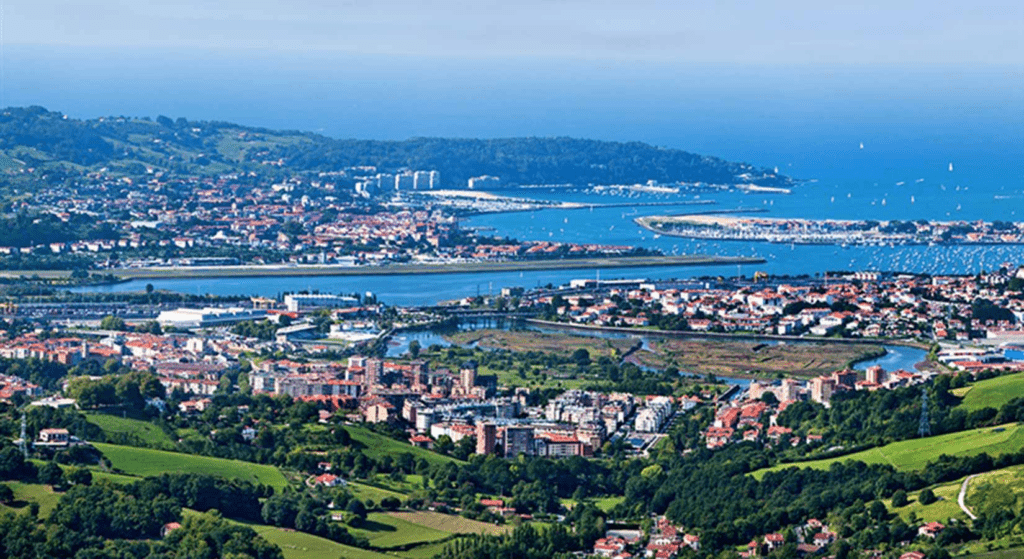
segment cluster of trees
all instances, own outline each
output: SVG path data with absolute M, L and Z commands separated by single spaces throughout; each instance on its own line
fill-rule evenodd
M 107 485 L 92 487 L 74 488 L 63 497 L 47 521 L 41 522 L 34 512 L 18 514 L 0 514 L 0 559 L 36 559 L 62 558 L 95 559 L 218 559 L 226 556 L 235 559 L 284 559 L 281 550 L 248 527 L 230 522 L 215 514 L 188 517 L 181 522 L 181 526 L 162 539 L 158 539 L 162 520 L 172 521 L 181 518 L 174 506 L 165 501 L 150 503 L 138 502 Z
M 269 320 L 255 321 L 244 321 L 238 323 L 231 327 L 231 332 L 237 335 L 250 338 L 254 338 L 265 341 L 273 340 L 276 332 L 279 327 L 287 325 L 286 317 L 282 317 L 283 322 L 273 322 Z
M 312 144 L 297 143 L 276 145 L 268 153 L 260 153 L 262 159 L 284 159 L 289 167 L 322 170 L 361 165 L 372 165 L 382 169 L 437 169 L 447 185 L 465 185 L 469 178 L 486 174 L 500 176 L 504 184 L 630 184 L 654 179 L 662 182 L 693 181 L 727 184 L 735 182 L 738 174 L 749 173 L 759 176 L 758 184 L 785 185 L 793 183 L 788 177 L 776 176 L 767 170 L 677 150 L 665 149 L 637 142 L 624 143 L 566 138 L 520 138 L 487 140 L 465 139 L 419 138 L 401 141 L 334 140 L 311 135 Z
M 148 372 L 133 371 L 122 374 L 108 375 L 96 380 L 83 376 L 73 378 L 69 381 L 66 393 L 70 397 L 76 399 L 79 406 L 85 408 L 120 405 L 129 409 L 140 410 L 145 409 L 147 399 L 166 397 L 166 391 L 156 375 Z

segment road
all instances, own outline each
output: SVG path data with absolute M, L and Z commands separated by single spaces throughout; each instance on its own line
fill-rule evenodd
M 971 512 L 967 507 L 965 501 L 967 491 L 969 483 L 973 478 L 978 477 L 975 475 L 970 475 L 963 481 L 958 497 L 958 503 L 960 507 L 971 520 L 976 520 L 976 515 Z

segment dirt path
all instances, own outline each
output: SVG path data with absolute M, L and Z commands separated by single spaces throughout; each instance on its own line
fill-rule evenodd
M 971 512 L 967 507 L 965 501 L 967 491 L 969 483 L 977 475 L 969 475 L 964 481 L 960 489 L 958 497 L 958 503 L 960 507 L 971 520 L 976 520 L 976 515 Z

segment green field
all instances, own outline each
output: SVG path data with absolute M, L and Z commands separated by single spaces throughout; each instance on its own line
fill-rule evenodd
M 971 456 L 986 453 L 994 457 L 1007 452 L 1015 452 L 1024 447 L 1024 428 L 1016 424 L 1009 424 L 1001 426 L 985 428 L 897 442 L 864 451 L 829 459 L 778 465 L 768 469 L 758 470 L 751 475 L 760 480 L 765 473 L 793 467 L 823 469 L 828 469 L 832 463 L 856 460 L 871 464 L 889 464 L 902 471 L 921 470 L 928 462 L 936 459 L 943 454 L 954 456 Z
M 970 386 L 962 389 L 957 389 L 954 393 L 964 397 L 961 406 L 968 411 L 973 411 L 989 407 L 998 409 L 1014 398 L 1024 396 L 1024 373 L 1016 373 L 977 382 Z
M 409 453 L 417 460 L 421 458 L 432 464 L 441 464 L 449 462 L 465 463 L 452 458 L 387 437 L 360 426 L 346 425 L 345 429 L 350 433 L 352 439 L 363 445 L 362 451 L 366 456 L 376 459 L 389 455 L 395 458 L 404 453 Z
M 451 545 L 454 540 L 420 545 L 406 551 L 399 551 L 389 552 L 407 559 L 430 559 L 440 554 L 446 546 Z
M 908 493 L 909 502 L 905 507 L 894 508 L 889 500 L 885 501 L 887 508 L 892 512 L 899 515 L 905 522 L 909 522 L 912 512 L 920 522 L 939 522 L 945 524 L 949 524 L 950 517 L 962 522 L 969 519 L 958 505 L 957 500 L 962 480 L 936 485 L 931 487 L 938 500 L 929 505 L 922 505 L 918 500 L 919 491 Z
M 126 474 L 145 477 L 174 472 L 202 473 L 229 478 L 234 478 L 269 485 L 280 491 L 289 484 L 286 479 L 278 469 L 272 466 L 255 464 L 241 461 L 199 456 L 149 449 L 129 447 L 95 442 L 94 446 L 110 460 L 114 468 L 122 471 Z
M 244 525 L 250 527 L 269 542 L 281 548 L 285 559 L 318 559 L 325 558 L 332 559 L 336 558 L 355 559 L 384 559 L 390 556 L 375 552 L 341 544 L 324 538 L 288 529 L 228 519 L 229 522 Z M 198 512 L 185 509 L 182 515 L 198 515 Z
M 357 525 L 349 526 L 348 530 L 354 535 L 365 536 L 373 547 L 384 549 L 415 543 L 429 543 L 444 539 L 450 536 L 453 532 L 413 523 L 401 518 L 385 513 L 375 513 L 368 514 L 365 521 Z
M 496 525 L 469 519 L 463 517 L 428 511 L 417 511 L 413 512 L 397 512 L 389 513 L 390 516 L 424 527 L 451 533 L 466 534 L 487 534 L 494 535 L 509 532 L 513 529 L 508 525 Z
M 40 517 L 44 518 L 48 517 L 55 507 L 62 494 L 54 493 L 50 486 L 38 484 L 28 484 L 16 481 L 4 482 L 4 484 L 11 488 L 14 494 L 16 507 L 8 507 L 0 504 L 0 511 L 9 510 L 21 510 L 31 502 L 37 502 L 40 506 Z
M 965 556 L 965 559 L 1018 559 L 1024 555 L 1024 548 L 1017 547 L 1017 548 L 999 550 L 995 551 L 990 551 L 977 553 Z
M 107 435 L 112 437 L 125 436 L 138 439 L 141 443 L 158 448 L 169 449 L 174 449 L 174 441 L 162 430 L 154 424 L 144 421 L 97 413 L 85 413 L 88 421 L 101 428 Z
M 625 500 L 625 496 L 611 496 L 609 497 L 603 497 L 592 499 L 593 504 L 602 511 L 608 512 L 617 505 Z M 562 504 L 570 508 L 574 507 L 577 503 L 572 499 L 561 499 Z
M 354 481 L 349 481 L 346 486 L 356 498 L 364 501 L 368 499 L 372 500 L 376 503 L 380 503 L 382 499 L 389 497 L 394 497 L 404 502 L 408 496 L 405 494 Z

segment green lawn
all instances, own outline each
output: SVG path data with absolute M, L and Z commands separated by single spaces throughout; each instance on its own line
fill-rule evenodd
M 347 527 L 353 535 L 361 535 L 366 537 L 372 546 L 379 548 L 388 548 L 420 542 L 428 543 L 444 539 L 450 536 L 451 532 L 444 531 L 414 523 L 392 516 L 386 513 L 369 513 L 365 521 L 356 526 Z
M 829 459 L 778 465 L 774 467 L 754 472 L 754 478 L 761 479 L 765 473 L 792 467 L 826 469 L 833 463 L 855 460 L 871 464 L 889 464 L 902 471 L 921 470 L 928 462 L 936 459 L 943 454 L 954 456 L 971 456 L 986 453 L 994 457 L 1007 452 L 1015 452 L 1024 447 L 1024 428 L 1016 424 L 1007 424 L 1002 426 L 985 428 L 897 442 L 864 451 Z
M 131 438 L 137 438 L 140 442 L 157 448 L 174 449 L 174 441 L 162 430 L 154 424 L 144 421 L 98 413 L 85 413 L 89 422 L 98 426 L 109 436 L 114 437 L 123 436 Z
M 620 503 L 624 501 L 625 497 L 623 496 L 612 496 L 608 497 L 603 497 L 591 499 L 595 506 L 605 512 L 609 511 Z M 570 508 L 574 507 L 577 503 L 572 499 L 561 499 L 563 504 Z
M 417 460 L 421 458 L 432 464 L 441 464 L 453 461 L 462 464 L 463 462 L 454 459 L 422 448 L 415 447 L 407 442 L 402 442 L 382 435 L 360 426 L 346 425 L 345 428 L 349 433 L 352 439 L 363 445 L 362 451 L 367 456 L 376 459 L 389 455 L 395 458 L 404 453 L 409 453 Z
M 16 507 L 8 507 L 0 504 L 0 511 L 7 510 L 23 510 L 28 503 L 35 502 L 40 505 L 40 517 L 44 518 L 48 517 L 55 507 L 61 496 L 59 493 L 54 493 L 50 486 L 39 484 L 28 484 L 16 481 L 4 482 L 4 484 L 11 488 L 14 494 Z
M 272 466 L 256 464 L 240 461 L 193 455 L 149 449 L 129 447 L 95 442 L 94 446 L 110 460 L 114 468 L 118 469 L 129 475 L 142 476 L 153 476 L 171 472 L 202 473 L 229 478 L 234 478 L 269 485 L 280 491 L 289 484 L 286 479 L 278 469 Z
M 963 400 L 960 406 L 969 412 L 989 407 L 998 409 L 1015 397 L 1024 396 L 1024 373 L 1016 373 L 977 382 L 970 386 L 969 390 L 957 389 L 962 390 Z

